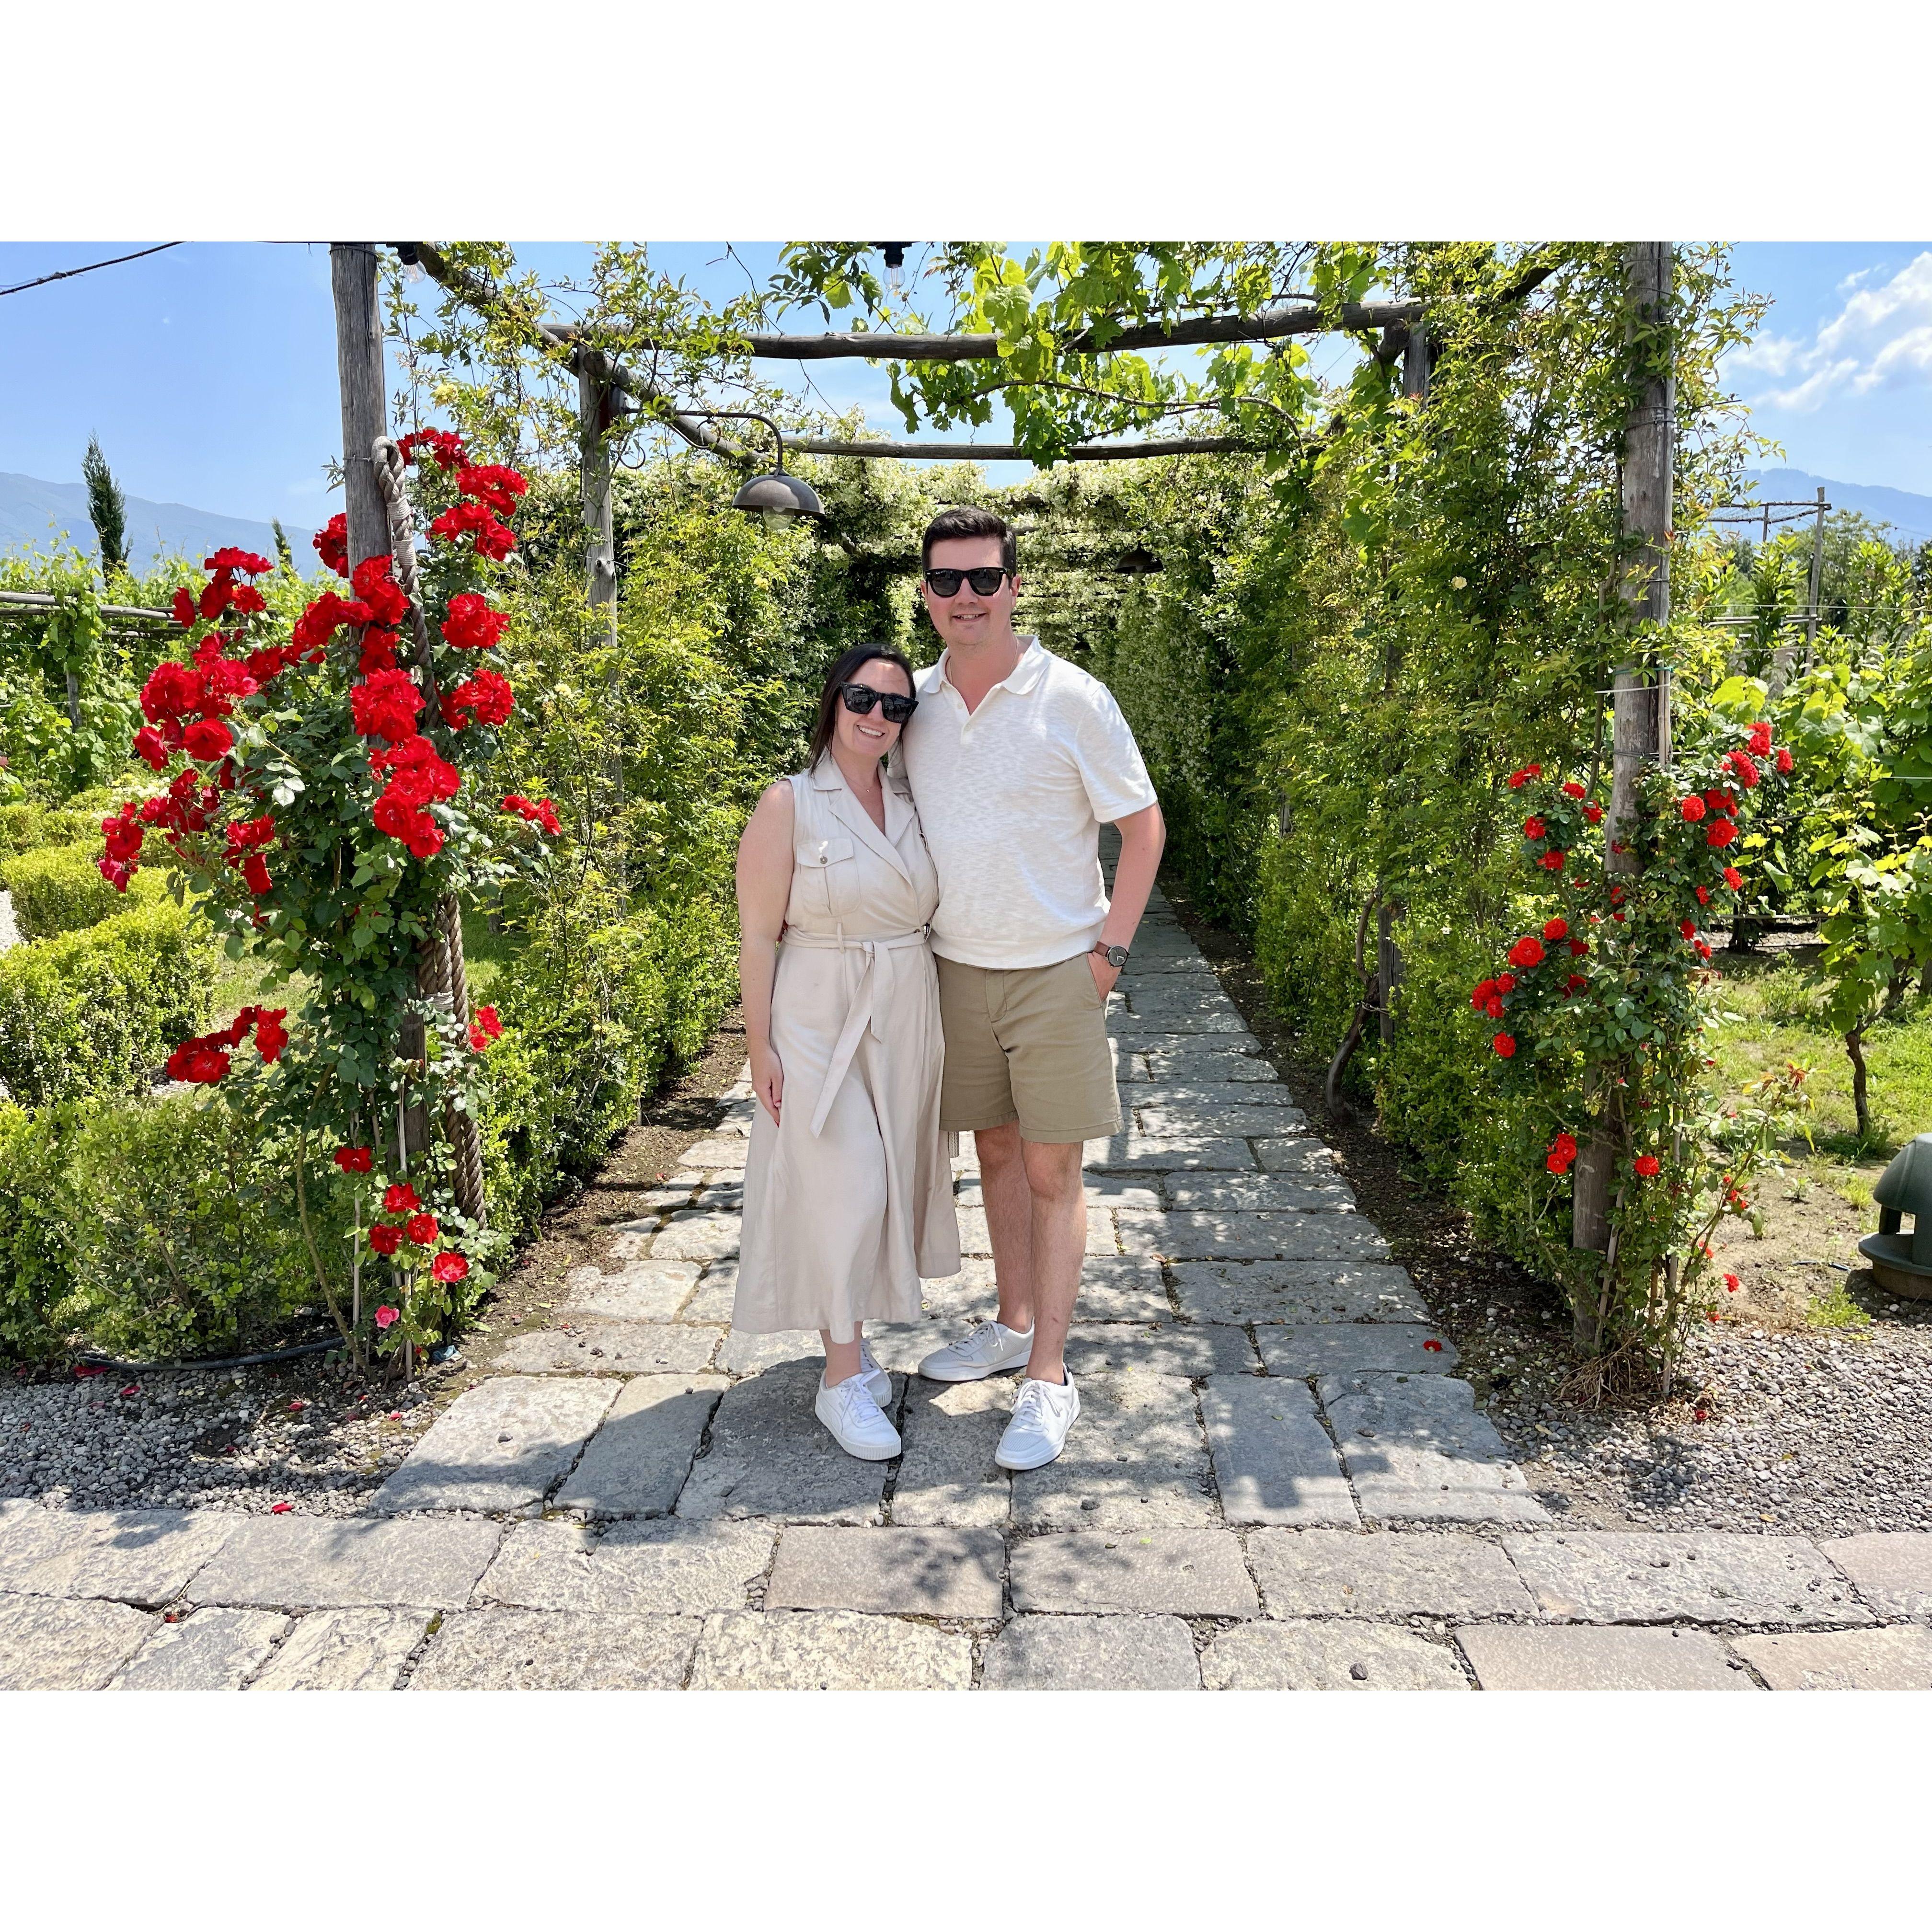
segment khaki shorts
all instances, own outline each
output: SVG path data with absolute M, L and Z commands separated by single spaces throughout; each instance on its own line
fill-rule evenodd
M 1102 998 L 1085 954 L 1049 966 L 997 970 L 936 958 L 945 1048 L 940 1125 L 947 1132 L 990 1129 L 1017 1121 L 1023 1138 L 1042 1144 L 1066 1144 L 1113 1136 L 1120 1131 L 1121 1119 Z

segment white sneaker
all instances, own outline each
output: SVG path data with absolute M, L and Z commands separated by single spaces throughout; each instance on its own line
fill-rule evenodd
M 1018 1331 L 994 1320 L 980 1322 L 963 1341 L 944 1346 L 922 1359 L 918 1372 L 926 1378 L 947 1382 L 974 1381 L 1024 1364 L 1030 1355 L 1034 1330 Z
M 886 1408 L 891 1400 L 892 1392 L 890 1376 L 878 1364 L 868 1343 L 862 1337 L 860 1342 L 861 1373 L 875 1402 L 882 1411 Z
M 845 1452 L 859 1460 L 876 1462 L 890 1460 L 901 1453 L 900 1435 L 873 1397 L 862 1372 L 828 1388 L 821 1378 L 814 1400 L 814 1413 Z
M 1008 1470 L 1025 1471 L 1042 1466 L 1056 1459 L 1062 1452 L 1069 1430 L 1079 1410 L 1079 1400 L 1070 1371 L 1063 1386 L 1029 1378 L 1023 1381 L 1011 1418 L 995 1452 L 995 1462 Z

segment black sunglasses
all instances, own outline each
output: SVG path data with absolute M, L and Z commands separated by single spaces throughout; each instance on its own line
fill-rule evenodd
M 847 710 L 858 716 L 868 715 L 877 704 L 886 722 L 902 724 L 911 717 L 917 707 L 917 700 L 912 697 L 883 692 L 856 681 L 839 686 L 840 694 Z
M 958 595 L 963 581 L 969 582 L 975 594 L 986 598 L 996 593 L 1010 573 L 1003 567 L 983 567 L 966 570 L 940 568 L 928 568 L 923 574 L 923 580 L 937 597 L 947 600 Z

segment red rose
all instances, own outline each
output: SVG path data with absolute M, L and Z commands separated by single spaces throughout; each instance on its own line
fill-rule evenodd
M 1682 818 L 1688 823 L 1695 823 L 1702 820 L 1706 816 L 1706 807 L 1702 799 L 1694 794 L 1685 797 L 1682 802 L 1680 808 Z
M 1780 748 L 1776 753 L 1775 766 L 1779 774 L 1789 774 L 1792 769 L 1793 763 L 1792 755 L 1788 748 Z
M 1514 974 L 1506 973 L 1498 976 L 1492 983 L 1496 992 L 1501 994 L 1507 994 L 1514 991 L 1518 982 Z
M 422 1204 L 412 1184 L 404 1182 L 391 1184 L 386 1192 L 384 1203 L 385 1211 L 393 1214 L 408 1214 L 418 1211 Z
M 412 1244 L 421 1246 L 429 1246 L 438 1238 L 440 1230 L 437 1218 L 432 1214 L 424 1212 L 410 1215 L 406 1224 L 407 1238 Z
M 1580 939 L 1573 938 L 1569 942 L 1570 952 L 1574 956 L 1581 957 L 1587 955 L 1588 949 L 1587 942 Z
M 184 734 L 184 748 L 190 758 L 202 764 L 223 758 L 232 748 L 234 741 L 232 732 L 226 723 L 219 719 L 202 718 L 188 725 Z
M 1502 999 L 1499 995 L 1492 993 L 1484 1005 L 1483 1010 L 1488 1017 L 1498 1021 L 1504 1017 L 1504 1008 Z
M 1772 727 L 1768 722 L 1760 721 L 1750 725 L 1748 738 L 1748 748 L 1754 755 L 1760 758 L 1769 755 L 1772 748 Z
M 1708 906 L 1711 895 L 1708 888 L 1700 884 L 1694 889 L 1700 906 Z
M 1564 794 L 1575 800 L 1582 800 L 1586 796 L 1586 788 L 1581 784 L 1574 781 L 1564 782 L 1562 788 Z
M 1473 989 L 1471 997 L 1471 1004 L 1473 1009 L 1479 1012 L 1484 1010 L 1492 994 L 1495 982 L 1492 980 L 1484 980 Z
M 464 1256 L 452 1251 L 446 1251 L 436 1256 L 430 1268 L 432 1278 L 442 1282 L 454 1282 L 464 1280 L 470 1271 L 470 1263 Z
M 509 620 L 508 614 L 492 610 L 482 595 L 466 592 L 451 598 L 448 617 L 440 628 L 445 640 L 458 649 L 484 650 L 495 646 Z
M 1553 873 L 1562 871 L 1568 854 L 1563 851 L 1550 850 L 1545 852 L 1538 857 L 1537 862 L 1540 868 Z
M 1583 814 L 1586 820 L 1593 826 L 1600 821 L 1604 815 L 1603 809 L 1600 806 L 1592 804 L 1585 806 Z
M 484 668 L 459 684 L 442 698 L 441 709 L 445 722 L 453 730 L 460 730 L 472 722 L 493 727 L 502 725 L 511 716 L 514 706 L 512 687 L 500 674 Z
M 423 695 L 412 674 L 400 669 L 378 669 L 353 688 L 351 694 L 353 727 L 360 735 L 380 736 L 394 742 L 416 736 L 416 722 L 422 709 Z
M 1545 958 L 1545 950 L 1540 942 L 1532 936 L 1526 935 L 1517 940 L 1510 948 L 1508 956 L 1511 964 L 1521 969 L 1532 968 L 1541 964 Z
M 255 1026 L 255 1044 L 262 1059 L 272 1064 L 278 1060 L 290 1038 L 283 1023 L 286 1010 L 262 1010 L 258 1013 Z
M 1746 790 L 1755 788 L 1760 782 L 1760 775 L 1755 764 L 1748 752 L 1741 750 L 1732 754 L 1732 768 Z
M 1712 950 L 1707 942 L 1700 938 L 1693 942 L 1694 948 L 1704 961 L 1708 962 L 1712 956 Z
M 476 1009 L 475 1017 L 476 1022 L 488 1038 L 493 1040 L 500 1037 L 503 1028 L 494 1005 L 484 1005 Z
M 398 1319 L 400 1312 L 392 1306 L 385 1305 L 378 1307 L 375 1312 L 374 1320 L 378 1328 L 385 1330 Z
M 502 465 L 466 465 L 459 470 L 457 478 L 458 490 L 502 517 L 514 514 L 518 500 L 528 488 L 525 478 L 514 470 Z
M 1546 828 L 1545 823 L 1540 818 L 1532 816 L 1523 821 L 1522 832 L 1525 838 L 1530 840 L 1540 840 L 1546 836 Z
M 346 513 L 337 513 L 311 540 L 323 563 L 336 574 L 346 578 L 349 574 L 347 560 L 347 526 Z
M 334 1156 L 336 1163 L 344 1173 L 368 1173 L 372 1169 L 373 1149 L 369 1146 L 353 1147 L 344 1145 L 336 1149 Z
M 1726 1292 L 1734 1293 L 1738 1292 L 1741 1286 L 1739 1277 L 1734 1274 L 1726 1272 L 1722 1277 Z
M 401 624 L 410 616 L 410 605 L 407 595 L 392 580 L 393 561 L 388 554 L 376 554 L 356 566 L 351 584 L 357 598 L 368 605 L 370 622 L 390 629 Z
M 1680 922 L 1680 932 L 1683 938 L 1688 940 L 1694 938 L 1696 929 L 1695 922 L 1687 918 Z
M 1564 940 L 1568 935 L 1569 929 L 1566 921 L 1560 917 L 1554 917 L 1546 922 L 1543 928 L 1543 936 L 1545 940 L 1552 944 Z
M 386 1256 L 393 1256 L 400 1246 L 402 1239 L 402 1228 L 390 1223 L 379 1223 L 370 1228 L 369 1238 L 371 1247 L 376 1253 Z
M 1584 976 L 1572 974 L 1567 977 L 1565 986 L 1566 997 L 1571 997 L 1578 991 L 1586 986 L 1588 982 Z
M 1658 1156 L 1648 1154 L 1637 1156 L 1634 1164 L 1635 1172 L 1639 1176 L 1647 1178 L 1654 1177 L 1660 1172 L 1660 1162 Z
M 1492 1045 L 1493 1051 L 1500 1057 L 1505 1058 L 1513 1057 L 1516 1050 L 1516 1043 L 1514 1037 L 1506 1033 L 1499 1032 L 1492 1037 Z
M 1735 866 L 1726 866 L 1724 874 L 1724 882 L 1733 892 L 1741 890 L 1744 882 L 1743 874 Z
M 1722 819 L 1714 824 L 1706 835 L 1708 844 L 1714 848 L 1721 848 L 1732 844 L 1738 836 L 1738 830 L 1735 824 L 1728 819 Z

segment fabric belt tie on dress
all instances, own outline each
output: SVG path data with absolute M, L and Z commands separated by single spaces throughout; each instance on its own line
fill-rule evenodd
M 787 929 L 781 942 L 787 946 L 862 952 L 866 958 L 858 984 L 854 991 L 811 1124 L 811 1134 L 818 1138 L 867 1028 L 883 1043 L 897 980 L 892 954 L 926 944 L 930 927 L 924 926 L 903 934 L 857 939 L 848 938 L 842 929 L 834 935 Z

